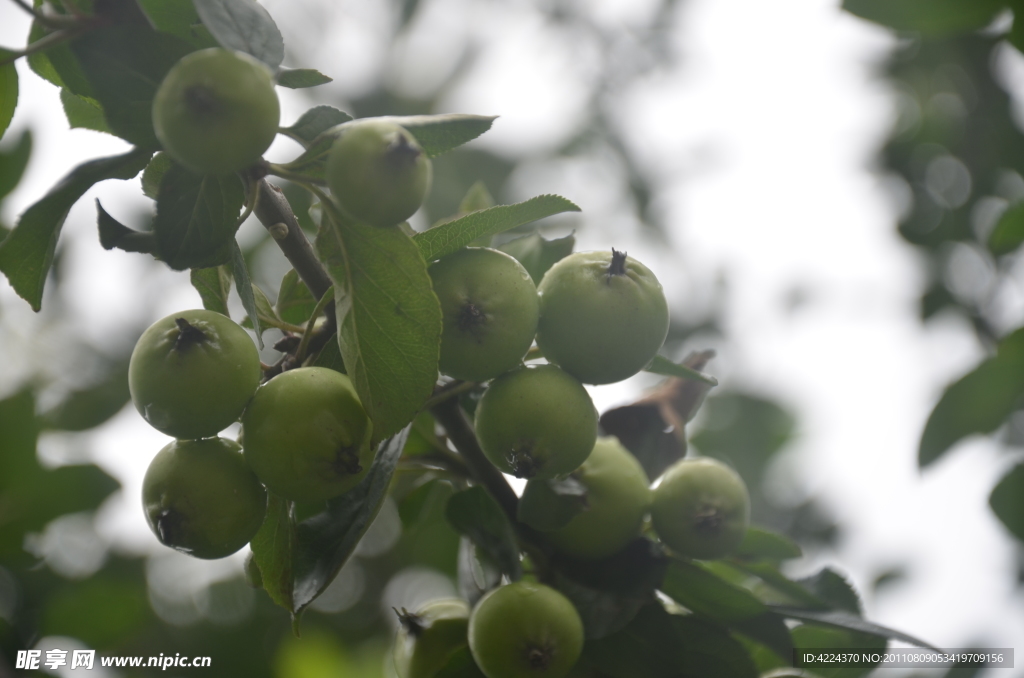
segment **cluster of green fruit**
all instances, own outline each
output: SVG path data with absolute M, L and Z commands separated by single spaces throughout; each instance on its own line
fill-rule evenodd
M 297 368 L 260 385 L 262 370 L 256 347 L 244 329 L 223 315 L 205 310 L 191 310 L 169 316 L 153 324 L 139 339 L 129 363 L 129 387 L 135 407 L 154 428 L 177 439 L 157 453 L 143 480 L 143 504 L 148 523 L 163 544 L 200 558 L 220 558 L 234 553 L 250 541 L 263 522 L 267 500 L 266 488 L 285 499 L 318 501 L 343 493 L 359 482 L 372 463 L 371 424 L 347 376 L 335 371 L 317 367 Z M 243 444 L 216 436 L 239 419 L 243 426 Z

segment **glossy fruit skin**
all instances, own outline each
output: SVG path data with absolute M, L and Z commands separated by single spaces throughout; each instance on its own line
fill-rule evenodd
M 247 54 L 220 48 L 209 48 L 186 55 L 166 75 L 154 96 L 152 112 L 154 129 L 163 147 L 174 160 L 196 173 L 223 175 L 242 170 L 256 162 L 274 141 L 280 120 L 280 107 L 271 72 L 266 66 Z
M 488 678 L 561 678 L 567 675 L 580 656 L 584 640 L 582 620 L 570 601 L 556 590 L 541 584 L 519 581 L 492 590 L 477 603 L 470 618 L 468 636 L 470 649 L 477 664 Z
M 381 227 L 394 226 L 406 220 L 419 209 L 429 189 L 432 175 L 431 162 L 414 137 L 402 127 L 384 120 L 368 119 L 352 121 L 335 128 L 338 133 L 327 160 L 326 171 L 327 183 L 342 210 L 357 220 Z
M 199 309 L 179 312 L 157 321 L 142 334 L 133 351 L 129 365 L 129 387 L 133 403 L 148 423 L 161 432 L 180 439 L 195 439 L 214 436 L 238 419 L 258 386 L 262 376 L 258 351 L 246 331 L 227 317 L 215 312 Z
M 652 272 L 642 264 L 620 252 L 576 252 L 562 259 L 548 270 L 538 287 L 540 298 L 540 317 L 537 336 L 538 347 L 549 361 L 557 364 L 585 384 L 606 384 L 623 380 L 642 370 L 654 357 L 666 339 L 669 323 L 668 307 L 662 287 Z M 616 256 L 620 257 L 618 266 L 613 266 Z
M 395 668 L 399 678 L 431 678 L 446 665 L 455 653 L 468 646 L 467 634 L 470 609 L 467 603 L 460 599 L 443 599 L 429 602 L 412 614 L 402 617 L 402 626 L 395 640 L 394 653 Z M 473 666 L 464 674 L 482 676 Z
M 443 326 L 439 368 L 441 372 L 457 379 L 480 382 L 490 380 L 519 365 L 532 344 L 536 331 L 539 314 L 539 302 L 536 288 L 526 269 L 510 255 L 488 248 L 465 248 L 439 260 L 429 267 L 429 273 L 443 312 Z
M 477 405 L 475 417 L 476 432 L 482 449 L 489 460 L 503 472 L 526 478 L 550 478 L 572 472 L 582 464 L 592 450 L 597 437 L 597 414 L 589 394 L 578 381 L 553 364 L 517 368 L 493 380 Z
M 144 477 L 142 495 L 144 511 L 150 528 L 162 543 L 181 552 L 203 559 L 222 558 L 238 551 L 254 537 L 263 522 L 267 501 L 266 491 L 246 465 L 239 444 L 224 438 L 210 438 L 196 441 L 174 441 L 162 449 L 152 461 Z
M 558 551 L 582 559 L 599 559 L 615 554 L 639 534 L 651 502 L 651 494 L 647 476 L 637 459 L 614 437 L 603 437 L 598 439 L 591 454 L 572 475 L 587 487 L 586 508 L 571 519 L 567 525 L 546 535 Z
M 372 427 L 348 377 L 336 371 L 319 367 L 306 367 L 290 370 L 276 376 L 259 388 L 242 418 L 244 455 L 249 465 L 270 491 L 286 499 L 298 501 L 322 501 L 341 494 L 355 486 L 368 473 L 374 454 L 370 446 Z
M 680 555 L 700 559 L 714 559 L 727 555 L 735 550 L 743 539 L 749 524 L 750 506 L 748 490 L 739 475 L 725 464 L 710 458 L 681 459 L 668 469 L 653 494 L 651 513 L 654 529 L 663 542 Z

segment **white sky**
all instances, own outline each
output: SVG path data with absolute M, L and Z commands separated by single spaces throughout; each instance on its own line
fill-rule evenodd
M 912 577 L 867 602 L 868 617 L 946 647 L 1012 645 L 1024 637 L 1024 598 L 1014 586 L 1013 544 L 986 506 L 989 491 L 1013 459 L 984 439 L 967 440 L 923 475 L 915 467 L 916 444 L 922 425 L 943 385 L 979 360 L 981 353 L 967 325 L 946 318 L 923 328 L 916 320 L 916 301 L 923 280 L 919 261 L 894 231 L 895 210 L 870 165 L 893 117 L 891 94 L 872 72 L 894 40 L 884 31 L 839 12 L 833 0 L 689 0 L 675 27 L 683 66 L 631 86 L 619 113 L 636 126 L 630 140 L 665 180 L 658 204 L 674 226 L 670 238 L 683 259 L 648 242 L 629 246 L 662 278 L 675 309 L 688 309 L 687 292 L 704 289 L 721 269 L 731 276 L 725 319 L 733 343 L 709 368 L 728 382 L 780 395 L 798 414 L 801 429 L 774 486 L 784 496 L 820 495 L 849 530 L 837 553 L 819 554 L 798 565 L 802 573 L 826 562 L 849 574 L 862 592 L 881 570 L 905 563 Z M 570 132 L 582 101 L 581 91 L 562 85 L 566 73 L 586 76 L 575 46 L 560 44 L 527 12 L 466 0 L 437 0 L 419 19 L 425 26 L 446 20 L 445 8 L 483 28 L 493 47 L 482 60 L 487 70 L 475 72 L 448 97 L 447 110 L 502 115 L 482 143 L 503 149 L 548 146 Z M 95 235 L 93 197 L 127 218 L 146 203 L 133 185 L 109 181 L 88 194 L 71 213 L 64 234 L 74 242 L 68 276 L 81 295 L 67 311 L 70 319 L 88 317 L 91 337 L 126 329 L 140 313 L 155 318 L 199 303 L 184 274 L 163 273 L 144 287 L 160 295 L 138 299 L 141 270 L 130 254 L 101 251 Z M 11 130 L 42 129 L 24 182 L 3 206 L 8 223 L 72 166 L 93 156 L 117 152 L 124 145 L 99 133 L 67 130 L 55 89 L 20 64 L 22 98 Z M 125 500 L 107 506 L 99 529 L 130 548 L 147 549 L 154 545 L 137 504 L 141 476 L 152 455 L 166 442 L 128 408 L 92 439 L 94 457 L 125 482 Z M 636 234 L 635 224 L 615 220 L 615 177 L 595 176 L 591 168 L 568 165 L 560 172 L 517 178 L 517 191 L 563 193 L 584 209 L 583 247 L 603 248 Z M 317 43 L 315 64 L 348 88 L 378 76 L 371 41 L 357 28 L 371 29 L 379 18 L 356 3 L 341 3 L 336 40 Z M 455 62 L 450 44 L 437 44 L 426 29 L 409 42 L 386 75 L 410 92 L 437 66 Z M 0 328 L 0 343 L 27 350 L 41 322 L 0 282 L 0 309 L 7 329 Z M 595 17 L 608 26 L 627 25 L 648 3 L 606 0 L 594 4 Z M 22 45 L 28 24 L 10 2 L 0 3 L 0 46 Z M 592 390 L 601 410 L 635 394 L 638 383 Z M 302 110 L 299 98 L 285 92 L 283 121 L 290 123 Z M 786 310 L 786 299 L 795 287 L 807 292 L 808 302 L 793 313 Z M 20 374 L 17 364 L 0 373 L 0 391 L 7 391 Z M 275 16 L 295 3 L 266 2 Z M 349 67 L 338 74 L 330 62 Z

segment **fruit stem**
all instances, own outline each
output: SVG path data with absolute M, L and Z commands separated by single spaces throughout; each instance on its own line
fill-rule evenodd
M 452 398 L 433 406 L 431 410 L 437 420 L 444 428 L 451 442 L 465 461 L 475 480 L 488 490 L 505 512 L 512 524 L 516 524 L 518 498 L 500 471 L 488 461 L 484 455 L 468 418 L 456 399 Z
M 422 409 L 428 410 L 451 398 L 473 390 L 479 385 L 477 382 L 465 381 L 454 381 L 439 388 L 435 388 L 433 395 L 427 400 Z
M 619 275 L 625 275 L 626 271 L 625 266 L 627 255 L 625 252 L 621 252 L 612 248 L 612 258 L 607 273 L 608 276 Z

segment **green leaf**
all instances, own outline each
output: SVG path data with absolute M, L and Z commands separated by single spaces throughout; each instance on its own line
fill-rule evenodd
M 473 606 L 488 591 L 498 586 L 502 578 L 502 572 L 470 538 L 464 536 L 459 538 L 459 545 L 456 566 L 458 594 Z
M 996 14 L 1004 5 L 1004 0 L 844 0 L 843 9 L 862 18 L 902 31 L 915 31 L 931 37 L 957 32 L 964 32 L 982 28 L 994 20 Z
M 774 565 L 764 562 L 746 562 L 734 560 L 725 563 L 716 563 L 717 567 L 738 570 L 757 577 L 787 599 L 808 608 L 827 609 L 828 605 L 805 587 L 785 577 Z
M 535 284 L 539 284 L 549 268 L 562 259 L 572 253 L 575 243 L 574 233 L 561 238 L 550 240 L 545 239 L 538 233 L 533 233 L 500 245 L 498 249 L 509 254 L 518 260 L 529 273 Z
M 296 543 L 295 527 L 292 519 L 289 502 L 270 492 L 265 520 L 250 544 L 254 559 L 259 571 L 264 589 L 276 604 L 292 612 L 294 580 L 293 560 Z
M 463 114 L 442 114 L 399 117 L 385 117 L 381 119 L 401 125 L 414 136 L 428 157 L 436 157 L 476 138 L 490 129 L 497 116 L 483 116 Z
M 90 97 L 94 96 L 93 90 L 82 68 L 70 47 L 70 43 L 63 42 L 43 51 L 33 53 L 27 57 L 29 64 L 33 71 L 46 80 L 63 89 L 67 89 L 76 95 Z M 28 43 L 33 43 L 54 31 L 33 20 L 29 34 Z
M 388 436 L 405 426 L 431 395 L 436 380 L 442 322 L 440 304 L 432 290 L 426 264 L 415 244 L 399 229 L 379 228 L 348 220 L 329 202 L 325 207 L 325 218 L 316 240 L 317 250 L 335 285 L 336 310 L 339 330 L 338 339 L 345 366 L 373 423 L 374 437 Z
M 217 266 L 228 261 L 231 255 L 230 248 L 239 225 L 238 220 L 245 198 L 242 185 L 237 176 L 196 175 L 174 163 L 163 175 L 157 200 L 157 211 L 153 226 L 161 259 L 176 270 Z
M 72 43 L 72 49 L 92 86 L 93 96 L 103 108 L 108 127 L 112 133 L 138 146 L 155 150 L 161 147 L 152 126 L 152 101 L 157 89 L 168 71 L 179 59 L 192 50 L 191 46 L 172 35 L 143 29 L 137 26 L 113 26 L 92 31 Z
M 482 236 L 496 234 L 551 215 L 572 211 L 580 211 L 576 205 L 560 196 L 552 195 L 542 195 L 518 204 L 497 206 L 466 215 L 433 227 L 414 236 L 414 240 L 427 261 L 435 260 L 461 249 Z
M 145 581 L 140 571 L 137 579 L 126 579 L 123 572 L 111 573 L 105 567 L 103 572 L 90 579 L 52 590 L 47 597 L 41 623 L 40 633 L 53 636 L 68 636 L 76 638 L 92 647 L 102 647 L 114 645 L 140 628 L 152 623 L 153 614 L 147 599 Z
M 160 184 L 164 176 L 174 163 L 168 155 L 162 151 L 155 154 L 150 161 L 143 172 L 141 180 L 142 188 L 145 195 L 153 200 L 157 200 L 159 196 L 159 192 Z
M 918 453 L 918 464 L 922 468 L 934 462 L 963 437 L 977 433 L 991 433 L 1001 425 L 1016 407 L 1024 391 L 1024 329 L 1018 329 L 1000 342 L 996 356 L 987 360 L 948 387 L 931 413 L 921 437 Z
M 802 551 L 798 545 L 783 535 L 753 526 L 748 528 L 738 549 L 736 555 L 742 558 L 764 558 L 774 560 L 782 560 L 802 557 Z
M 128 384 L 128 355 L 104 371 L 102 380 L 85 388 L 72 391 L 58 404 L 40 416 L 40 423 L 43 428 L 55 430 L 74 431 L 85 431 L 96 427 L 105 422 L 118 413 L 130 399 Z
M 195 268 L 190 271 L 190 282 L 199 294 L 205 309 L 219 313 L 230 318 L 228 306 L 228 299 L 231 287 L 232 277 L 228 267 L 222 266 L 199 268 Z
M 1017 249 L 1024 240 L 1024 202 L 1008 208 L 1001 216 L 989 237 L 988 246 L 991 252 L 997 256 L 1007 254 Z
M 4 509 L 0 514 L 0 559 L 9 564 L 16 560 L 31 561 L 23 548 L 26 533 L 40 531 L 53 519 L 68 513 L 93 510 L 119 487 L 119 483 L 94 465 L 63 466 L 49 471 L 41 467 L 36 456 L 36 442 L 39 429 L 32 393 L 26 390 L 0 401 L 0 482 L 0 504 Z
M 19 86 L 15 62 L 11 62 L 0 67 L 0 139 L 4 135 L 13 117 L 18 99 Z M 13 53 L 8 50 L 0 49 L 0 60 L 11 57 Z
M 584 649 L 584 659 L 610 678 L 676 678 L 680 676 L 727 678 L 756 678 L 757 670 L 743 646 L 717 625 L 695 618 L 668 614 L 658 604 L 650 604 L 641 609 L 628 626 L 618 632 L 600 640 L 588 640 Z
M 194 7 L 192 0 L 136 0 L 155 30 L 170 34 L 187 41 L 198 49 L 216 46 L 216 42 L 206 32 L 196 29 L 201 28 L 199 16 Z
M 18 184 L 28 163 L 32 148 L 32 136 L 30 130 L 25 130 L 10 150 L 0 151 L 0 200 L 8 195 Z
M 718 385 L 717 379 L 685 365 L 675 363 L 657 354 L 652 361 L 643 369 L 651 373 L 698 381 L 713 387 Z
M 267 10 L 254 0 L 194 0 L 195 8 L 203 23 L 220 45 L 226 48 L 247 53 L 274 69 L 282 63 L 284 56 L 284 43 L 279 29 Z
M 289 329 L 288 324 L 283 321 L 278 316 L 273 306 L 263 291 L 257 285 L 253 284 L 252 287 L 256 311 L 261 324 L 261 333 L 272 327 L 285 330 Z M 252 329 L 252 320 L 248 317 L 241 323 L 243 327 Z
M 788 606 L 770 605 L 770 609 L 776 613 L 787 618 L 836 628 L 893 640 L 898 640 L 919 647 L 940 651 L 933 646 L 919 639 L 899 631 L 867 621 L 858 616 L 845 611 L 832 610 L 828 611 L 814 610 Z
M 306 111 L 295 124 L 285 129 L 288 134 L 302 143 L 304 147 L 308 147 L 317 137 L 327 130 L 354 119 L 350 115 L 333 107 L 325 105 L 320 105 Z
M 553 531 L 565 526 L 575 516 L 585 509 L 587 504 L 587 487 L 571 476 L 562 479 L 532 480 L 528 482 L 517 505 L 517 520 L 539 531 Z
M 306 324 L 316 306 L 317 301 L 294 269 L 290 269 L 282 279 L 276 305 L 276 311 L 279 317 L 286 322 L 297 325 Z
M 258 346 L 262 350 L 264 346 L 262 338 L 263 330 L 255 295 L 254 286 L 251 282 L 244 257 L 236 241 L 232 238 L 228 245 L 230 252 L 232 270 L 235 286 L 256 336 Z
M 799 666 L 805 665 L 801 660 L 805 651 L 819 652 L 823 650 L 830 652 L 853 650 L 860 652 L 877 653 L 884 652 L 888 643 L 884 638 L 850 631 L 836 627 L 822 626 L 814 624 L 801 624 L 792 629 L 791 633 L 796 651 L 792 657 L 793 663 Z M 813 670 L 813 676 L 821 678 L 859 678 L 868 676 L 878 664 L 869 662 L 850 662 L 842 665 L 823 663 L 816 663 L 807 667 Z
M 314 366 L 323 367 L 347 374 L 338 341 L 328 341 L 318 354 L 314 362 Z
M 17 227 L 0 243 L 0 269 L 7 277 L 15 291 L 37 311 L 40 309 L 44 284 L 53 259 L 61 229 L 68 213 L 76 201 L 97 182 L 107 179 L 130 179 L 137 175 L 149 160 L 151 152 L 140 149 L 134 149 L 125 154 L 92 160 L 77 167 L 65 177 L 45 196 L 26 210 L 19 220 Z
M 327 502 L 327 511 L 302 521 L 297 527 L 297 546 L 294 559 L 295 579 L 293 598 L 293 610 L 298 613 L 317 597 L 331 582 L 354 551 L 360 540 L 378 513 L 387 493 L 408 432 L 408 427 L 380 444 L 370 469 L 362 481 L 353 489 Z
M 445 511 L 445 517 L 457 532 L 469 538 L 512 580 L 519 580 L 522 575 L 519 550 L 514 530 L 507 517 L 497 502 L 486 489 L 480 486 L 475 486 L 456 493 L 449 498 Z
M 294 89 L 309 88 L 325 84 L 334 80 L 314 69 L 280 69 L 276 76 L 277 84 L 284 87 Z
M 98 101 L 87 97 L 78 96 L 63 88 L 60 93 L 60 97 L 70 128 L 88 129 L 109 134 L 113 134 L 108 125 L 104 116 L 104 112 Z
M 830 568 L 826 567 L 810 577 L 797 580 L 797 582 L 831 607 L 860 616 L 862 613 L 860 599 L 852 585 L 840 574 Z
M 489 208 L 495 206 L 495 201 L 483 181 L 478 180 L 472 185 L 463 198 L 459 206 L 458 210 L 460 214 L 465 214 Z
M 601 431 L 606 435 L 614 436 L 638 459 L 649 478 L 656 479 L 671 465 L 684 457 L 686 452 L 685 439 L 676 435 L 670 423 L 662 416 L 660 406 L 655 403 L 640 403 L 611 409 L 602 414 L 599 421 Z
M 989 499 L 989 504 L 994 513 L 1017 539 L 1024 541 L 1024 464 L 1019 464 L 1003 477 L 993 490 Z
M 155 253 L 156 245 L 154 234 L 136 231 L 122 224 L 106 212 L 97 198 L 98 223 L 99 237 L 102 247 L 107 250 L 117 248 L 128 252 L 143 253 Z
M 581 584 L 555 571 L 552 585 L 570 600 L 581 617 L 586 639 L 600 639 L 619 631 L 628 625 L 643 606 L 649 602 L 649 597 L 627 596 L 615 592 L 605 591 Z
M 693 612 L 706 616 L 721 622 L 727 622 L 751 618 L 767 612 L 765 605 L 747 590 L 734 585 L 720 578 L 697 563 L 675 559 L 668 567 L 660 591 Z

